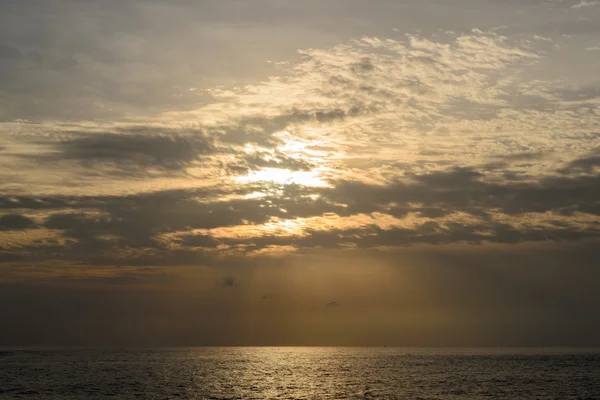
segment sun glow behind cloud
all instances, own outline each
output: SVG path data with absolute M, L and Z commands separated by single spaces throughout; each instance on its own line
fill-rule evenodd
M 273 168 L 264 168 L 260 170 L 251 172 L 247 175 L 241 176 L 235 178 L 236 182 L 241 183 L 248 183 L 265 182 L 283 185 L 295 184 L 310 187 L 327 187 L 328 183 L 321 179 L 317 170 L 307 171 L 292 171 L 287 169 Z

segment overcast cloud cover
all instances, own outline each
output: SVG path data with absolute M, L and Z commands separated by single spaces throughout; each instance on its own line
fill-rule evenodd
M 0 9 L 0 319 L 9 322 L 0 334 L 0 344 L 187 344 L 600 345 L 600 272 L 600 3 L 576 0 L 328 1 L 289 1 L 285 0 L 168 2 L 150 1 L 3 0 Z

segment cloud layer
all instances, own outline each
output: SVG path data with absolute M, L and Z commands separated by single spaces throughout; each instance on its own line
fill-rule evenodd
M 219 254 L 254 254 L 267 251 L 295 252 L 317 247 L 370 247 L 436 244 L 588 239 L 597 237 L 599 226 L 597 155 L 600 139 L 597 133 L 598 111 L 594 96 L 572 98 L 571 91 L 544 81 L 523 81 L 522 76 L 546 58 L 530 39 L 512 40 L 496 33 L 474 30 L 468 34 L 448 36 L 438 41 L 411 35 L 404 41 L 369 37 L 326 49 L 305 50 L 301 61 L 288 67 L 289 74 L 237 90 L 213 89 L 214 102 L 197 110 L 165 113 L 143 125 L 41 127 L 43 134 L 28 130 L 28 124 L 7 124 L 6 160 L 22 164 L 30 180 L 45 180 L 51 170 L 51 194 L 44 195 L 13 182 L 15 193 L 2 199 L 2 208 L 12 211 L 2 220 L 7 229 L 29 229 L 59 238 L 53 245 L 16 242 L 5 232 L 5 251 L 11 260 L 56 257 L 82 262 L 183 263 L 208 262 Z M 80 179 L 81 191 L 64 184 L 65 179 Z M 80 194 L 88 189 L 98 194 Z

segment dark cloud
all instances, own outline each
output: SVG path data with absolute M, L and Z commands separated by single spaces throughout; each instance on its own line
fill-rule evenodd
M 219 280 L 218 284 L 223 287 L 226 288 L 235 288 L 239 286 L 239 284 L 238 280 L 234 277 L 230 276 L 226 276 Z
M 318 122 L 329 122 L 337 119 L 341 120 L 345 119 L 346 115 L 346 114 L 343 110 L 339 109 L 334 109 L 336 110 L 326 111 L 319 111 L 315 113 L 315 117 Z
M 63 161 L 74 160 L 89 168 L 100 166 L 115 166 L 133 173 L 154 168 L 173 171 L 184 169 L 204 155 L 213 152 L 214 148 L 210 140 L 198 133 L 194 135 L 185 135 L 167 131 L 161 134 L 150 131 L 146 133 L 118 133 L 74 134 L 68 139 L 63 140 L 56 145 L 60 152 L 45 154 L 38 156 L 43 159 L 51 159 L 55 161 Z
M 289 156 L 274 147 L 282 143 L 276 134 L 295 124 L 310 121 L 325 123 L 346 117 L 346 113 L 338 109 L 325 111 L 317 110 L 304 111 L 294 109 L 275 117 L 256 116 L 233 119 L 222 125 L 200 127 L 193 129 L 176 129 L 139 126 L 104 132 L 64 131 L 58 136 L 35 141 L 39 145 L 48 146 L 54 151 L 20 154 L 21 158 L 50 163 L 75 162 L 87 169 L 86 175 L 112 175 L 121 177 L 147 175 L 160 173 L 165 174 L 182 173 L 190 166 L 199 165 L 214 155 L 225 154 L 233 156 L 234 160 L 228 164 L 221 162 L 223 169 L 233 174 L 240 174 L 263 168 L 279 168 L 291 170 L 310 170 L 313 166 L 310 162 Z M 248 154 L 241 148 L 248 144 L 256 144 L 270 149 Z
M 214 248 L 218 246 L 220 242 L 214 238 L 208 235 L 197 234 L 195 235 L 192 234 L 188 235 L 183 235 L 179 237 L 179 242 L 182 246 L 191 247 L 195 247 Z
M 453 188 L 463 186 L 470 186 L 476 184 L 477 181 L 485 175 L 469 168 L 456 168 L 449 171 L 434 172 L 429 174 L 417 175 L 412 176 L 414 180 L 425 186 L 431 187 L 435 189 L 444 188 Z
M 372 71 L 376 68 L 375 67 L 371 59 L 367 57 L 364 57 L 358 62 L 352 64 L 350 68 L 352 72 L 357 73 L 367 73 Z
M 63 230 L 64 235 L 77 240 L 82 252 L 94 251 L 101 237 L 109 235 L 121 239 L 113 244 L 122 243 L 136 247 L 154 247 L 159 246 L 155 239 L 158 234 L 189 229 L 209 229 L 218 227 L 239 225 L 245 222 L 254 223 L 265 223 L 273 213 L 259 206 L 264 203 L 259 200 L 201 203 L 197 201 L 193 192 L 151 194 L 143 196 L 115 197 L 100 199 L 92 205 L 89 213 L 58 213 L 50 215 L 44 225 L 49 229 Z M 194 238 L 184 238 L 185 243 L 190 244 L 194 242 Z M 106 245 L 112 242 L 101 240 Z M 94 209 L 103 213 L 97 215 Z
M 595 20 L 591 19 L 590 20 L 580 19 L 573 19 L 566 21 L 555 21 L 539 26 L 541 34 L 554 34 L 558 32 L 564 35 L 588 35 L 600 33 L 600 28 Z
M 125 272 L 112 276 L 83 276 L 64 277 L 56 278 L 55 281 L 64 284 L 74 284 L 93 285 L 124 286 L 129 287 L 137 285 L 144 285 L 160 283 L 163 284 L 173 281 L 176 275 L 159 270 L 155 271 L 150 268 L 146 268 L 146 271 L 141 269 L 135 272 Z
M 29 229 L 37 226 L 37 224 L 31 219 L 25 216 L 17 214 L 7 214 L 5 215 L 0 215 L 0 231 L 5 230 L 20 230 Z
M 569 178 L 555 177 L 548 177 L 537 183 L 526 183 L 518 181 L 500 182 L 488 182 L 482 179 L 484 175 L 480 172 L 465 167 L 453 170 L 412 176 L 413 182 L 398 182 L 387 186 L 367 185 L 355 182 L 338 182 L 335 188 L 323 193 L 330 201 L 349 205 L 349 209 L 365 212 L 384 209 L 384 205 L 391 203 L 423 203 L 427 209 L 437 208 L 442 210 L 461 211 L 480 216 L 493 210 L 512 215 L 534 212 L 563 211 L 597 213 L 594 209 L 596 205 L 596 199 L 600 194 L 600 176 L 589 176 Z
M 551 92 L 552 95 L 566 102 L 583 102 L 600 98 L 600 86 L 596 81 L 595 83 L 581 87 L 574 87 L 556 89 Z M 595 105 L 593 104 L 584 104 L 577 107 L 581 111 L 585 109 L 592 112 L 596 109 Z
M 575 160 L 571 162 L 564 168 L 559 171 L 567 174 L 574 173 L 594 173 L 596 168 L 600 167 L 600 155 L 594 155 L 592 156 L 586 157 Z
M 312 121 L 316 121 L 320 123 L 327 123 L 336 120 L 345 119 L 348 114 L 344 110 L 338 109 L 329 110 L 307 109 L 308 110 L 293 108 L 292 109 L 279 115 L 272 117 L 257 116 L 245 117 L 230 121 L 229 124 L 209 129 L 210 133 L 215 135 L 222 142 L 226 144 L 243 145 L 248 143 L 252 143 L 271 148 L 281 143 L 281 141 L 272 135 L 295 125 Z M 351 110 L 351 114 L 355 116 L 356 112 Z
M 331 302 L 330 302 L 326 304 L 326 308 L 337 308 L 341 306 L 341 304 L 337 302 L 333 301 Z
M 540 159 L 546 153 L 538 152 L 518 152 L 514 153 L 508 154 L 493 157 L 503 161 L 511 161 L 509 162 L 518 161 L 527 161 Z
M 0 43 L 0 60 L 15 59 L 20 59 L 22 56 L 21 52 L 16 48 L 12 46 L 5 44 Z
M 304 249 L 325 248 L 340 248 L 350 245 L 365 249 L 382 246 L 397 247 L 410 246 L 419 244 L 440 245 L 462 243 L 477 245 L 485 243 L 495 243 L 514 244 L 524 242 L 573 241 L 596 238 L 600 237 L 600 227 L 580 228 L 562 224 L 558 221 L 548 227 L 527 227 L 518 229 L 510 225 L 496 222 L 484 223 L 475 222 L 471 223 L 448 222 L 442 225 L 430 220 L 414 228 L 397 228 L 383 229 L 374 225 L 353 229 L 333 229 L 325 231 L 307 230 L 302 237 L 293 236 L 267 235 L 242 240 L 234 239 L 223 239 L 222 244 L 237 246 L 244 245 L 249 250 L 256 250 L 263 249 L 273 246 L 296 246 L 300 251 Z
M 179 190 L 124 196 L 34 198 L 28 197 L 0 198 L 0 208 L 7 210 L 45 210 L 51 212 L 42 226 L 58 231 L 69 241 L 66 245 L 42 243 L 19 249 L 19 257 L 38 259 L 45 257 L 60 258 L 98 263 L 124 262 L 149 263 L 188 263 L 215 259 L 211 253 L 220 245 L 250 251 L 276 246 L 293 246 L 300 250 L 307 248 L 334 248 L 350 244 L 363 248 L 382 246 L 404 246 L 418 244 L 445 244 L 463 242 L 477 244 L 486 242 L 509 243 L 555 240 L 576 241 L 600 236 L 600 226 L 591 222 L 583 226 L 564 218 L 575 214 L 600 215 L 600 176 L 556 176 L 543 179 L 534 184 L 517 180 L 501 182 L 487 180 L 484 173 L 468 168 L 456 168 L 422 175 L 408 175 L 406 180 L 383 186 L 350 181 L 332 182 L 332 187 L 314 188 L 292 185 L 255 184 L 239 189 L 208 188 L 199 190 Z M 263 224 L 276 217 L 281 220 L 316 217 L 334 214 L 343 217 L 376 213 L 402 218 L 411 213 L 434 220 L 409 228 L 382 229 L 374 224 L 360 228 L 319 230 L 307 228 L 302 236 L 270 235 L 264 232 L 259 236 L 238 238 L 232 237 L 214 238 L 207 234 L 193 233 L 194 229 L 210 229 L 243 225 Z M 500 222 L 493 217 L 498 213 L 516 217 L 526 213 L 548 213 L 555 214 L 555 220 L 546 215 L 544 225 L 521 224 L 518 228 L 507 222 Z M 241 195 L 255 192 L 265 193 L 263 197 L 205 201 L 199 199 L 234 193 Z M 461 211 L 467 218 L 458 222 L 450 220 L 441 223 L 439 219 Z M 172 240 L 182 248 L 177 249 L 159 236 L 177 232 Z

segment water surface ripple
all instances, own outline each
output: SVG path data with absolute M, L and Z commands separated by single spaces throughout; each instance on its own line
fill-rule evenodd
M 201 399 L 456 399 L 600 399 L 600 352 L 577 350 L 424 350 L 389 348 L 187 348 L 140 350 L 0 348 L 0 398 L 71 399 L 167 399 L 176 398 Z

